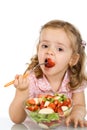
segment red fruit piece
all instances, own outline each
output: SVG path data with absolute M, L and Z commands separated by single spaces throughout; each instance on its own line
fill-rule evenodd
M 34 99 L 30 99 L 26 101 L 28 102 L 26 103 L 33 105 L 35 105 L 36 104 Z
M 64 116 L 64 113 L 61 107 L 57 107 L 56 110 L 59 115 L 60 116 Z
M 53 59 L 48 58 L 44 61 L 46 62 L 45 67 L 46 67 L 50 68 L 54 66 L 56 64 L 51 60 Z
M 70 98 L 66 98 L 68 99 L 64 100 L 63 104 L 64 106 L 68 106 L 70 108 L 72 106 L 72 102 L 71 102 Z
M 28 106 L 27 109 L 31 111 L 35 111 L 39 109 L 38 105 L 30 105 L 32 106 Z

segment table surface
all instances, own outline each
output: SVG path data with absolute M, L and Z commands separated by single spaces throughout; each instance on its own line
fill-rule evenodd
M 15 124 L 12 122 L 11 121 L 9 118 L 3 118 L 5 117 L 1 118 L 0 116 L 0 130 L 43 130 L 41 128 L 32 122 L 26 121 L 22 124 Z M 50 130 L 87 130 L 87 127 L 82 128 L 78 127 L 79 128 L 73 128 L 73 126 L 66 127 L 65 125 L 61 125 L 61 126 L 56 127 L 58 128 L 52 129 Z

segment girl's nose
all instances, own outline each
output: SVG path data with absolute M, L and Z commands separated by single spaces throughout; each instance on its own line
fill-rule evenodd
M 54 55 L 54 53 L 52 49 L 48 49 L 47 54 L 50 55 Z

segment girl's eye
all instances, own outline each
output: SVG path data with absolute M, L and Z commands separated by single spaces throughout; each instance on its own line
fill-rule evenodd
M 47 48 L 48 46 L 44 44 L 43 46 L 42 44 L 42 48 Z
M 63 51 L 63 49 L 62 48 L 58 48 L 58 51 Z

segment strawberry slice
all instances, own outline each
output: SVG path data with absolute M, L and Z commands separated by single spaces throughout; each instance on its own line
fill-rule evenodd
M 33 98 L 28 100 L 27 99 L 27 103 L 33 105 L 35 105 L 36 104 L 34 99 Z
M 51 60 L 53 59 L 48 58 L 44 61 L 46 62 L 45 67 L 46 67 L 50 68 L 54 66 L 56 64 Z

